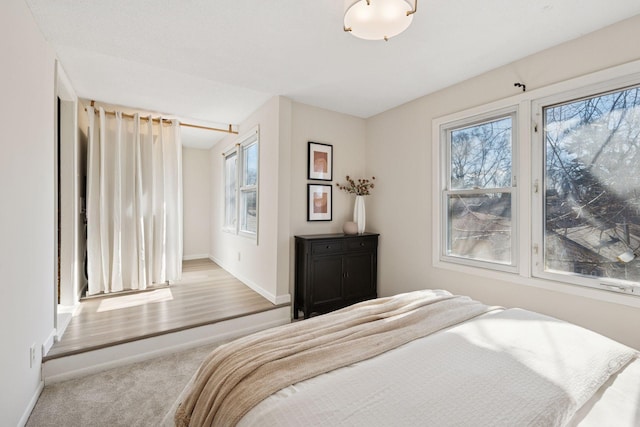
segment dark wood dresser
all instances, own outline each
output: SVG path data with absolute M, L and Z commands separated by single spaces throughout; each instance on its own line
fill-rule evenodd
M 298 318 L 299 309 L 303 311 L 305 320 L 313 313 L 323 313 L 341 308 L 358 302 L 377 297 L 377 250 L 379 234 L 365 233 L 360 235 L 331 234 L 295 236 L 295 276 L 294 319 Z

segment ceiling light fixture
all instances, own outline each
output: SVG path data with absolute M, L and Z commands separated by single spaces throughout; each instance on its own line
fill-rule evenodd
M 409 0 L 345 0 L 344 31 L 348 32 L 357 37 L 368 40 L 387 40 L 401 33 L 408 28 L 412 21 L 413 15 L 417 10 L 417 0 L 413 0 L 413 6 Z

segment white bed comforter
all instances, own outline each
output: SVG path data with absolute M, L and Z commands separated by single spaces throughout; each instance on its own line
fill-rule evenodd
M 203 362 L 176 412 L 175 419 L 177 426 L 235 425 L 253 407 L 272 394 L 292 384 L 377 356 L 414 340 L 496 309 L 462 296 L 456 296 L 441 290 L 425 290 L 362 302 L 327 315 L 253 334 L 216 348 Z
M 562 426 L 567 424 L 576 412 L 610 377 L 637 356 L 636 351 L 593 332 L 549 317 L 518 309 L 511 309 L 492 313 L 465 323 L 411 342 L 381 355 L 290 386 L 272 395 L 253 408 L 239 423 L 244 426 L 283 426 L 318 425 L 385 426 L 395 425 L 412 426 Z

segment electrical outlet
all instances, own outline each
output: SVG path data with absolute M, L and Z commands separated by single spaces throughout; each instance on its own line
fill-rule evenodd
M 241 252 L 238 252 L 237 255 L 237 261 L 240 262 L 241 260 Z
M 30 368 L 32 368 L 35 366 L 36 358 L 36 345 L 37 344 L 33 343 L 30 348 Z

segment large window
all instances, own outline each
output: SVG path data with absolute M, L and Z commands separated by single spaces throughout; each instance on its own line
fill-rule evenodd
M 588 278 L 597 283 L 615 283 L 622 288 L 640 280 L 640 261 L 637 257 L 640 247 L 640 88 L 636 86 L 555 104 L 542 106 L 544 151 L 544 191 L 541 195 L 544 209 L 544 272 Z
M 515 111 L 493 113 L 489 116 L 456 122 L 443 127 L 443 134 L 446 145 L 446 183 L 443 193 L 443 202 L 445 223 L 443 240 L 444 244 L 442 256 L 454 259 L 511 266 L 515 265 L 515 238 L 513 156 Z
M 224 220 L 223 228 L 228 231 L 255 238 L 258 230 L 258 204 L 259 148 L 258 128 L 239 138 L 240 142 L 232 149 L 224 154 L 224 195 L 225 199 Z
M 433 138 L 439 142 L 432 147 L 434 173 L 433 258 L 435 266 L 510 281 L 633 305 L 639 304 L 635 298 L 593 291 L 595 289 L 640 296 L 640 63 L 632 75 L 611 71 L 520 94 L 507 99 L 433 120 Z

